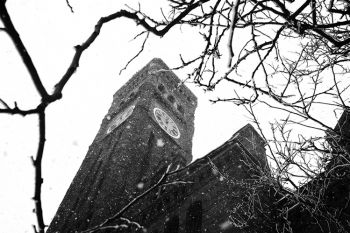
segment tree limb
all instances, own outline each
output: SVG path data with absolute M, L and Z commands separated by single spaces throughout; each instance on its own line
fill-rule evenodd
M 70 78 L 79 66 L 80 57 L 85 50 L 93 43 L 100 33 L 102 27 L 105 23 L 109 22 L 118 18 L 126 18 L 131 19 L 139 25 L 143 26 L 146 30 L 158 36 L 162 36 L 166 34 L 170 29 L 178 23 L 192 11 L 206 2 L 210 0 L 200 0 L 190 5 L 184 10 L 172 21 L 163 28 L 159 30 L 156 25 L 152 25 L 148 24 L 146 20 L 141 13 L 137 11 L 131 12 L 125 10 L 121 10 L 108 16 L 100 18 L 99 22 L 95 25 L 95 29 L 85 42 L 80 45 L 75 46 L 76 53 L 73 57 L 71 64 L 59 82 L 55 86 L 54 92 L 48 101 L 52 102 L 62 97 L 62 91 L 64 87 Z
M 69 1 L 70 0 L 66 0 L 66 3 L 69 8 L 72 14 L 73 13 L 74 13 L 73 7 L 71 5 Z
M 119 73 L 119 75 L 127 68 L 130 63 L 140 55 L 143 51 L 147 40 L 148 40 L 149 36 L 149 31 L 146 35 L 146 36 L 140 49 L 136 55 L 130 59 L 124 67 L 124 68 L 121 69 Z
M 26 48 L 22 42 L 18 33 L 14 26 L 8 13 L 5 5 L 5 1 L 1 1 L 3 2 L 0 2 L 0 17 L 4 24 L 6 31 L 12 40 L 24 63 L 28 71 L 37 90 L 43 99 L 47 98 L 48 94 L 42 83 L 38 73 L 28 52 Z
M 45 109 L 43 109 L 38 113 L 39 119 L 39 146 L 37 150 L 37 154 L 35 159 L 33 159 L 33 164 L 35 168 L 35 188 L 33 200 L 35 201 L 35 213 L 36 213 L 39 230 L 39 233 L 44 233 L 46 225 L 44 223 L 42 207 L 41 196 L 41 189 L 43 181 L 42 174 L 42 161 L 44 150 L 45 143 L 46 139 L 45 136 L 46 126 L 45 113 Z

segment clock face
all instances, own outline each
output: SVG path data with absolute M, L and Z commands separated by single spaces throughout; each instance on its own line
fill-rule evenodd
M 108 134 L 111 132 L 126 120 L 132 113 L 135 107 L 134 105 L 127 108 L 127 109 L 113 118 L 109 124 L 107 131 L 107 135 Z
M 164 111 L 159 108 L 154 108 L 154 115 L 158 124 L 162 127 L 162 129 L 166 132 L 172 137 L 177 139 L 180 138 L 180 132 L 176 124 Z

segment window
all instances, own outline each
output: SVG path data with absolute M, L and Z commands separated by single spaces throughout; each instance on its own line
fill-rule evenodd
M 189 207 L 186 214 L 186 226 L 185 224 L 186 233 L 201 233 L 202 223 L 202 201 L 197 201 L 193 203 L 189 206 Z
M 166 223 L 166 224 L 164 233 L 178 233 L 179 229 L 179 218 L 178 216 L 174 216 L 167 222 Z
M 160 84 L 158 86 L 158 90 L 162 93 L 166 92 L 165 91 L 165 89 L 164 85 Z
M 184 110 L 182 106 L 181 105 L 177 105 L 177 107 L 178 111 L 182 113 L 183 115 L 184 111 Z
M 176 102 L 175 101 L 175 100 L 174 96 L 170 95 L 166 98 L 172 103 Z

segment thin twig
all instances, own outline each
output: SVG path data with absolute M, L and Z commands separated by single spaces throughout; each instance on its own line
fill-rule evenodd
M 66 0 L 66 3 L 72 13 L 74 13 L 73 7 L 71 5 L 69 1 L 70 0 Z
M 36 108 L 35 109 L 23 110 L 18 107 L 16 103 L 15 102 L 15 107 L 12 108 L 8 106 L 5 102 L 0 101 L 2 103 L 6 106 L 5 107 L 4 109 L 0 109 L 0 113 L 15 115 L 16 114 L 24 116 L 32 114 L 36 114 L 40 112 L 40 110 L 42 107 L 42 105 L 40 105 Z
M 38 227 L 39 233 L 44 233 L 45 228 L 46 226 L 44 223 L 42 207 L 41 196 L 41 189 L 43 181 L 42 174 L 42 161 L 45 143 L 46 139 L 45 136 L 46 126 L 45 113 L 44 109 L 38 114 L 39 116 L 39 146 L 37 152 L 36 158 L 34 159 L 33 160 L 33 164 L 35 168 L 35 188 L 33 200 L 35 201 L 35 212 L 37 217 Z
M 157 25 L 152 25 L 148 24 L 142 13 L 137 11 L 131 12 L 125 10 L 121 10 L 105 17 L 102 17 L 95 26 L 93 33 L 87 38 L 87 40 L 80 45 L 75 46 L 75 50 L 76 50 L 70 65 L 65 73 L 61 79 L 55 86 L 54 93 L 50 97 L 50 103 L 62 97 L 62 91 L 68 81 L 77 69 L 79 65 L 80 58 L 83 52 L 93 43 L 100 33 L 101 29 L 104 24 L 116 19 L 121 18 L 126 18 L 130 19 L 134 21 L 138 24 L 142 26 L 148 31 L 158 36 L 163 36 L 173 27 L 178 23 L 192 11 L 199 7 L 210 0 L 200 0 L 190 5 L 184 10 L 172 21 L 164 27 L 158 31 Z
M 0 103 L 5 106 L 6 109 L 10 109 L 9 105 L 3 100 L 0 98 Z
M 119 74 L 120 76 L 122 72 L 128 67 L 130 63 L 140 55 L 143 51 L 147 40 L 148 40 L 150 32 L 149 34 L 149 31 L 146 35 L 146 36 L 140 49 L 136 55 L 128 61 L 126 65 L 120 70 Z
M 161 185 L 167 178 L 173 172 L 170 172 L 170 167 L 171 169 L 172 164 L 169 164 L 166 170 L 156 184 L 155 184 L 149 188 L 144 192 L 137 196 L 132 200 L 125 206 L 113 216 L 108 218 L 103 222 L 100 224 L 91 228 L 81 232 L 82 233 L 92 233 L 97 231 L 101 228 L 115 220 L 119 218 L 131 207 L 138 201 L 142 198 Z

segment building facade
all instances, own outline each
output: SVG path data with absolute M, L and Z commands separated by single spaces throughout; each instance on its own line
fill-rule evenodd
M 70 186 L 47 232 L 111 232 L 192 233 L 206 232 L 210 233 L 229 232 L 269 232 L 270 225 L 265 222 L 272 218 L 265 211 L 271 201 L 272 196 L 265 187 L 250 189 L 250 185 L 270 175 L 265 153 L 265 142 L 250 124 L 246 125 L 221 146 L 202 158 L 191 163 L 192 138 L 194 130 L 194 117 L 197 101 L 193 94 L 160 59 L 154 59 L 137 73 L 114 95 L 113 102 L 80 168 Z

